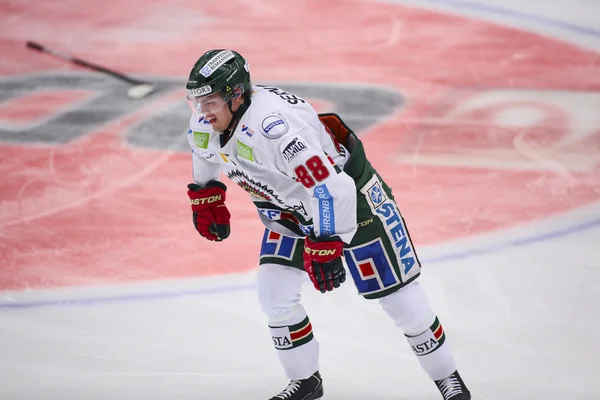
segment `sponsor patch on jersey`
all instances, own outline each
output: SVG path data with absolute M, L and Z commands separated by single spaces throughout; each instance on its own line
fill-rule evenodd
M 252 137 L 254 134 L 255 133 L 252 129 L 245 125 L 242 125 L 241 131 L 245 133 L 247 136 Z
M 274 139 L 278 138 L 282 136 L 289 131 L 289 127 L 287 121 L 281 115 L 277 114 L 271 114 L 264 118 L 261 124 L 261 131 L 266 138 Z
M 253 162 L 255 161 L 253 154 L 253 149 L 252 147 L 245 144 L 239 140 L 237 140 L 237 152 L 239 157 L 246 159 Z
M 230 50 L 223 50 L 211 58 L 199 72 L 205 77 L 209 77 L 215 70 L 234 57 L 234 53 Z
M 212 88 L 210 85 L 206 85 L 199 88 L 189 89 L 187 91 L 188 96 L 194 97 L 201 96 L 208 94 L 212 92 Z
M 390 242 L 395 248 L 395 256 L 400 270 L 402 281 L 406 281 L 420 272 L 420 264 L 415 252 L 403 219 L 395 202 L 386 195 L 381 182 L 377 176 L 373 176 L 360 190 L 368 203 L 374 215 L 379 218 L 385 229 L 385 232 Z
M 385 194 L 379 182 L 375 182 L 367 191 L 368 198 L 371 203 L 373 208 L 375 209 L 385 202 L 386 198 Z
M 382 205 L 375 210 L 376 213 L 384 224 L 390 240 L 396 248 L 398 258 L 403 267 L 402 271 L 405 277 L 417 262 L 416 256 L 414 252 L 403 220 L 396 205 L 390 199 L 380 204 Z
M 284 158 L 288 163 L 293 160 L 296 156 L 307 149 L 307 145 L 302 140 L 296 137 L 283 149 L 282 154 Z
M 208 144 L 210 136 L 210 134 L 206 132 L 200 132 L 194 131 L 193 133 L 194 139 L 194 143 L 196 147 L 206 149 L 208 148 Z
M 318 202 L 320 236 L 330 236 L 335 234 L 335 223 L 333 199 L 326 185 L 322 184 L 314 188 L 314 195 Z

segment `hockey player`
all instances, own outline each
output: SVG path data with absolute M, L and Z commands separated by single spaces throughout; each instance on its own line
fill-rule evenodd
M 248 62 L 233 50 L 210 50 L 203 54 L 193 66 L 186 86 L 188 101 L 193 111 L 187 138 L 192 149 L 194 183 L 188 185 L 195 229 L 210 241 L 224 241 L 230 234 L 230 214 L 226 206 L 226 185 L 218 180 L 221 173 L 247 191 L 265 227 L 260 254 L 257 284 L 260 305 L 268 320 L 274 346 L 290 383 L 285 389 L 270 400 L 314 400 L 323 397 L 323 382 L 318 367 L 319 347 L 308 316 L 300 301 L 301 286 L 307 273 L 317 290 L 325 293 L 339 287 L 346 279 L 345 263 L 361 296 L 367 299 L 377 299 L 385 312 L 403 332 L 424 370 L 436 384 L 445 400 L 469 400 L 471 396 L 457 370 L 441 324 L 429 305 L 423 290 L 417 280 L 421 267 L 404 222 L 390 189 L 369 163 L 361 141 L 336 114 L 318 114 L 304 99 L 274 87 L 252 86 Z

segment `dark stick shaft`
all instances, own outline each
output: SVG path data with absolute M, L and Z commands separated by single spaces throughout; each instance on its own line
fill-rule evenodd
M 26 42 L 27 47 L 38 51 L 46 53 L 77 65 L 104 73 L 133 84 L 143 84 L 144 82 L 129 77 L 121 73 L 96 64 L 84 60 L 79 58 L 70 56 L 60 52 L 53 50 L 38 43 L 30 41 Z

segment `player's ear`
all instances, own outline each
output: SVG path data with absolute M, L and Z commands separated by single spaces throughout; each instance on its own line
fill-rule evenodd
M 241 90 L 238 94 L 237 91 L 238 90 L 236 87 L 236 93 L 235 97 L 232 98 L 232 104 L 238 106 L 244 102 L 244 97 L 241 92 Z

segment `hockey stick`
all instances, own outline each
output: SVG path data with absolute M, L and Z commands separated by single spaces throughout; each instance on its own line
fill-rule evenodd
M 71 63 L 93 70 L 106 74 L 134 85 L 127 92 L 127 96 L 132 99 L 136 100 L 144 98 L 153 93 L 155 89 L 154 85 L 143 81 L 137 80 L 118 72 L 89 62 L 51 49 L 33 41 L 28 41 L 25 45 L 29 48 L 41 52 L 46 53 Z

